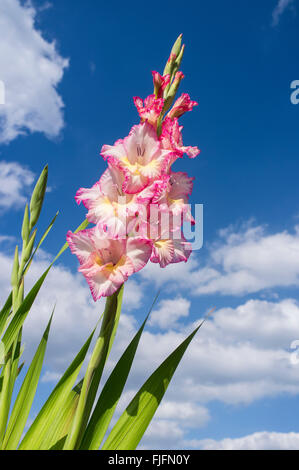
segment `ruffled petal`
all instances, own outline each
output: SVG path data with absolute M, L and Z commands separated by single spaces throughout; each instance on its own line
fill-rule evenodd
M 171 119 L 176 118 L 178 118 L 186 112 L 194 110 L 193 109 L 193 107 L 198 105 L 199 104 L 195 101 L 191 101 L 189 94 L 183 93 L 176 101 L 173 107 L 169 112 L 167 116 L 171 118 Z
M 141 270 L 147 263 L 151 255 L 152 251 L 152 240 L 144 239 L 140 237 L 135 237 L 133 238 L 128 238 L 127 245 L 127 255 L 133 263 L 134 268 L 134 272 Z
M 78 205 L 82 202 L 87 209 L 89 209 L 92 201 L 96 200 L 96 199 L 102 195 L 101 191 L 100 182 L 98 182 L 90 188 L 80 188 L 77 192 L 75 198 L 75 199 L 78 204 Z
M 147 122 L 155 128 L 157 127 L 157 122 L 160 115 L 162 111 L 164 105 L 164 101 L 162 97 L 158 97 L 157 99 L 155 95 L 149 95 L 144 101 L 138 97 L 133 98 L 134 102 L 142 122 Z
M 182 134 L 181 132 L 183 128 L 181 125 L 180 127 L 177 118 L 170 118 L 168 115 L 163 122 L 162 128 L 162 132 L 160 138 L 162 148 L 167 149 L 173 149 L 177 154 L 177 158 L 182 157 L 185 152 L 190 158 L 195 158 L 201 151 L 196 147 L 187 146 L 183 146 Z
M 94 246 L 93 241 L 91 234 L 90 229 L 86 229 L 88 230 L 83 230 L 75 234 L 70 231 L 68 231 L 66 238 L 71 251 L 71 252 L 77 256 L 80 263 L 82 264 L 88 261 L 90 256 L 94 250 Z
M 154 242 L 153 246 L 153 250 L 151 258 L 151 262 L 155 263 L 159 263 L 162 268 L 166 267 L 167 265 L 171 263 L 174 255 L 174 250 L 173 241 L 170 239 L 162 239 Z

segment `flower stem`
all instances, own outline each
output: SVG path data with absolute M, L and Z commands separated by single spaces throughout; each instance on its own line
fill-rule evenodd
M 115 336 L 120 316 L 123 292 L 123 286 L 114 294 L 107 298 L 100 332 L 94 348 L 86 371 L 78 404 L 71 429 L 65 442 L 64 449 L 69 450 L 78 449 L 85 431 L 95 398 L 106 361 L 110 353 Z

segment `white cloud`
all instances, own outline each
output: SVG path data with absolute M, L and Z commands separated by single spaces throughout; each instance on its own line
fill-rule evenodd
M 10 162 L 0 161 L 0 207 L 2 210 L 15 209 L 21 207 L 23 207 L 27 200 L 28 195 L 34 180 L 34 174 L 28 169 L 15 162 Z
M 230 404 L 248 404 L 265 397 L 273 397 L 284 393 L 299 394 L 298 366 L 291 363 L 291 353 L 290 346 L 293 340 L 299 339 L 299 306 L 295 300 L 288 299 L 277 302 L 271 302 L 256 300 L 249 301 L 234 309 L 227 308 L 216 311 L 211 319 L 207 320 L 189 347 L 181 364 L 176 372 L 171 386 L 167 393 L 167 401 L 178 401 L 204 404 L 216 400 Z M 169 330 L 163 333 L 144 332 L 128 386 L 132 389 L 138 389 L 145 379 L 186 336 L 194 325 L 188 325 L 178 331 Z
M 193 403 L 189 402 L 184 402 L 172 401 L 164 400 L 161 404 L 157 411 L 155 418 L 157 419 L 172 420 L 180 422 L 183 427 L 184 425 L 189 428 L 194 427 L 198 428 L 203 426 L 207 424 L 210 419 L 209 411 L 205 407 L 197 405 Z
M 159 285 L 164 285 L 171 282 L 171 288 L 186 290 L 194 295 L 214 294 L 229 295 L 243 295 L 277 287 L 299 286 L 299 226 L 295 227 L 294 233 L 285 231 L 272 234 L 268 234 L 263 226 L 253 226 L 247 224 L 236 232 L 233 227 L 221 231 L 219 239 L 208 247 L 208 260 L 200 265 L 201 253 L 193 253 L 189 263 L 169 266 L 162 270 L 153 265 L 149 265 L 140 273 L 143 279 L 154 281 Z
M 184 437 L 184 432 L 185 430 L 178 421 L 158 420 L 154 419 L 151 423 L 144 436 L 141 442 L 141 446 L 138 447 L 138 450 L 156 449 L 176 449 L 180 448 L 180 444 Z
M 159 307 L 152 312 L 150 317 L 149 324 L 152 325 L 158 326 L 162 329 L 169 329 L 177 326 L 177 320 L 183 317 L 187 317 L 189 314 L 189 310 L 192 303 L 186 299 L 182 297 L 178 297 L 174 299 L 167 299 L 163 300 L 159 303 Z
M 281 17 L 285 11 L 289 8 L 294 6 L 294 0 L 279 0 L 275 8 L 272 13 L 272 26 L 277 26 L 279 23 Z
M 290 432 L 288 433 L 268 432 L 258 432 L 239 438 L 228 438 L 218 441 L 210 439 L 200 440 L 191 440 L 186 442 L 185 445 L 190 448 L 198 448 L 204 450 L 298 450 L 299 446 L 299 433 Z
M 44 375 L 41 378 L 41 382 L 44 383 L 57 383 L 60 379 L 62 374 L 55 372 L 46 371 Z
M 63 115 L 63 102 L 56 88 L 62 79 L 64 70 L 68 65 L 68 61 L 60 56 L 57 51 L 55 42 L 49 42 L 44 39 L 40 31 L 36 29 L 35 22 L 36 11 L 29 1 L 22 5 L 19 0 L 1 0 L 0 9 L 0 40 L 1 44 L 0 51 L 0 80 L 4 81 L 6 100 L 5 105 L 0 105 L 0 143 L 8 143 L 19 135 L 29 132 L 43 132 L 49 137 L 54 137 L 59 134 L 64 124 Z

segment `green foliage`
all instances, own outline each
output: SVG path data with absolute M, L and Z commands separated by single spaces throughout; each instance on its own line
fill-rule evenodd
M 48 339 L 51 322 L 53 314 L 52 315 L 44 333 L 41 341 L 29 368 L 19 392 L 14 405 L 8 424 L 5 435 L 5 438 L 2 445 L 2 449 L 12 450 L 17 448 L 19 442 L 23 432 L 31 407 L 33 401 L 40 376 Z
M 149 378 L 138 392 L 113 428 L 104 445 L 102 450 L 135 450 L 150 423 L 163 397 L 175 371 L 183 356 L 188 346 L 195 335 L 199 328 L 198 326 L 193 333 L 184 341 L 180 345 L 160 366 Z

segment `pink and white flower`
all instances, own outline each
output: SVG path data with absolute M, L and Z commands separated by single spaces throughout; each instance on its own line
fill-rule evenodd
M 186 112 L 191 111 L 192 111 L 193 107 L 198 105 L 199 104 L 195 101 L 191 101 L 189 94 L 183 93 L 176 101 L 172 109 L 169 111 L 168 116 L 172 119 L 176 117 L 178 118 Z
M 85 277 L 90 287 L 94 300 L 112 295 L 131 275 L 144 267 L 148 261 L 159 264 L 163 268 L 170 264 L 188 260 L 193 247 L 183 236 L 182 227 L 184 221 L 195 223 L 188 203 L 193 187 L 193 178 L 182 172 L 173 172 L 171 168 L 173 163 L 185 153 L 192 159 L 200 153 L 198 147 L 183 146 L 182 131 L 183 127 L 179 125 L 178 118 L 186 112 L 191 111 L 198 103 L 191 100 L 189 95 L 184 93 L 176 101 L 164 120 L 161 119 L 170 107 L 184 74 L 178 70 L 184 49 L 179 39 L 172 51 L 163 76 L 153 70 L 154 93 L 143 100 L 135 96 L 134 101 L 140 117 L 141 123 L 132 127 L 128 136 L 116 141 L 114 145 L 103 145 L 101 154 L 108 164 L 108 168 L 97 182 L 90 188 L 79 188 L 75 198 L 78 204 L 82 202 L 88 211 L 87 218 L 96 227 L 74 234 L 68 231 L 67 240 L 71 250 L 78 257 L 80 265 L 79 270 Z
M 159 263 L 161 268 L 165 268 L 167 265 L 175 263 L 183 262 L 187 262 L 190 256 L 192 249 L 191 243 L 187 242 L 181 232 L 177 231 L 172 234 L 171 238 L 167 238 L 162 236 L 153 241 L 153 249 L 150 261 L 154 263 Z
M 189 201 L 189 196 L 191 195 L 193 187 L 193 177 L 189 177 L 186 173 L 180 172 L 171 172 L 170 174 L 163 176 L 162 182 L 157 182 L 157 187 L 152 202 L 158 205 L 160 211 L 169 213 L 175 229 L 182 224 L 183 221 L 190 221 L 193 225 L 195 222 L 191 212 Z
M 187 146 L 183 146 L 182 133 L 183 126 L 179 126 L 178 120 L 177 118 L 171 119 L 170 117 L 166 117 L 163 123 L 162 128 L 162 132 L 160 138 L 162 148 L 174 151 L 174 160 L 179 157 L 182 157 L 185 152 L 190 158 L 194 158 L 201 152 L 197 147 Z
M 138 237 L 122 239 L 118 239 L 115 233 L 107 231 L 101 226 L 97 226 L 93 228 L 81 231 L 76 234 L 68 231 L 67 239 L 71 252 L 77 256 L 80 264 L 79 271 L 84 275 L 89 286 L 94 300 L 111 295 L 118 290 L 123 283 L 134 273 L 140 270 L 147 264 L 152 252 L 152 241 Z
M 158 72 L 154 71 L 152 71 L 154 87 L 155 95 L 158 98 L 163 98 L 163 94 L 165 89 L 170 82 L 170 74 L 164 75 L 166 76 L 161 76 Z
M 162 111 L 164 104 L 163 98 L 158 98 L 153 94 L 144 99 L 144 103 L 141 98 L 137 97 L 133 98 L 134 102 L 142 122 L 147 122 L 153 126 L 156 130 L 157 126 L 158 119 Z
M 115 227 L 119 234 L 126 236 L 128 227 L 130 227 L 132 219 L 139 215 L 139 222 L 146 223 L 146 207 L 151 200 L 154 194 L 154 187 L 150 187 L 145 189 L 139 193 L 135 194 L 125 194 L 122 190 L 122 184 L 124 181 L 124 175 L 117 169 L 110 167 L 104 173 L 98 182 L 91 188 L 80 188 L 77 193 L 75 198 L 78 204 L 82 202 L 88 210 L 87 219 L 92 223 L 97 224 L 101 224 Z
M 165 171 L 173 154 L 173 150 L 163 149 L 154 128 L 147 122 L 133 127 L 129 134 L 125 139 L 117 141 L 114 146 L 104 145 L 101 152 L 102 157 L 108 160 L 109 165 L 120 170 L 124 176 L 122 187 L 123 192 L 129 194 L 135 194 L 142 191 L 154 181 L 160 178 Z

